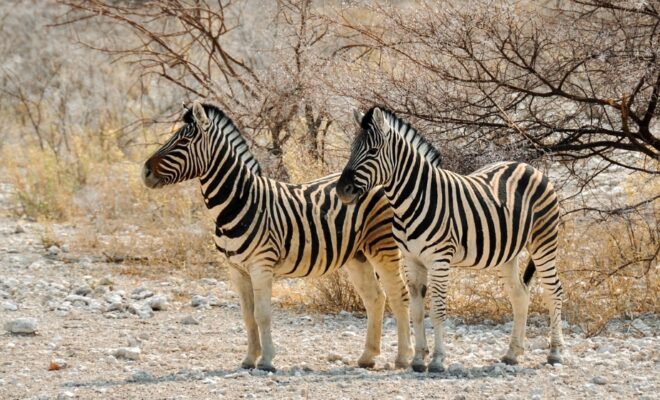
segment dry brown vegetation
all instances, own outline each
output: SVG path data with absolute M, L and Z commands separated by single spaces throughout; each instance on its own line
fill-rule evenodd
M 523 159 L 547 169 L 563 196 L 564 215 L 559 266 L 566 289 L 566 318 L 590 334 L 598 333 L 611 318 L 659 311 L 658 294 L 659 209 L 657 100 L 660 87 L 658 1 L 630 10 L 606 1 L 559 2 L 564 11 L 498 2 L 509 6 L 437 9 L 432 2 L 403 2 L 390 6 L 341 6 L 302 1 L 215 3 L 184 1 L 151 2 L 66 0 L 27 10 L 10 2 L 0 5 L 0 32 L 11 39 L 0 45 L 2 95 L 2 180 L 15 186 L 17 215 L 51 224 L 73 225 L 77 234 L 71 250 L 116 261 L 124 273 L 159 275 L 176 268 L 194 277 L 224 276 L 223 265 L 211 242 L 212 230 L 195 181 L 156 191 L 146 190 L 139 179 L 140 162 L 170 133 L 181 102 L 204 96 L 220 103 L 244 130 L 267 174 L 298 183 L 335 171 L 343 164 L 353 130 L 349 107 L 383 103 L 411 119 L 442 150 L 447 168 L 466 173 L 488 162 L 506 158 Z M 509 305 L 494 273 L 454 272 L 450 296 L 450 313 L 470 320 L 499 319 L 510 317 Z M 332 311 L 360 309 L 359 301 L 343 275 L 335 275 L 278 292 L 287 304 Z M 597 24 L 588 25 L 616 44 L 607 57 L 568 60 L 560 65 L 551 55 L 564 45 L 579 46 L 574 55 L 587 54 L 586 41 L 570 43 L 576 32 L 565 31 L 570 17 L 587 24 L 589 7 L 597 9 Z M 466 51 L 487 32 L 505 47 L 489 63 Z M 439 32 L 437 24 L 450 18 L 465 22 L 467 9 L 479 17 Z M 544 21 L 561 33 L 561 44 L 537 32 Z M 534 54 L 537 50 L 539 70 L 530 65 L 506 66 Z M 566 92 L 551 94 L 566 71 Z M 59 244 L 53 231 L 44 237 L 44 245 Z M 539 296 L 534 296 L 533 311 L 544 313 Z M 626 29 L 610 33 L 616 23 L 626 23 Z M 508 87 L 508 74 L 522 74 Z M 631 36 L 628 48 L 618 35 Z M 466 75 L 447 74 L 449 67 Z M 493 68 L 500 74 L 484 79 Z M 572 89 L 584 95 L 571 99 Z

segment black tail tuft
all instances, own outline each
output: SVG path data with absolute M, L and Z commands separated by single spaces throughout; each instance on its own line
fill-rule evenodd
M 529 282 L 530 282 L 536 270 L 535 264 L 531 258 L 524 272 L 523 277 L 523 281 L 526 286 L 529 286 Z

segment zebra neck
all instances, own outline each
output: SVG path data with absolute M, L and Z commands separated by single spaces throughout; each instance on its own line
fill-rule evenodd
M 252 206 L 256 199 L 256 192 L 261 178 L 252 172 L 235 153 L 231 148 L 218 150 L 209 167 L 209 173 L 200 179 L 201 189 L 206 205 L 219 228 L 230 225 L 238 218 L 244 214 L 244 210 Z
M 418 202 L 423 202 L 424 192 L 426 191 L 427 183 L 430 179 L 442 179 L 442 170 L 434 167 L 426 157 L 414 149 L 412 145 L 400 137 L 395 137 L 395 141 L 392 144 L 393 157 L 394 161 L 390 180 L 384 186 L 384 190 L 387 197 L 394 209 L 396 214 L 402 214 L 398 211 L 407 211 L 410 207 L 415 208 L 419 206 Z

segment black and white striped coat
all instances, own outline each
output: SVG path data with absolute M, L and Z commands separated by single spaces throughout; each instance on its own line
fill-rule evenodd
M 400 252 L 392 234 L 392 210 L 382 191 L 371 191 L 353 205 L 344 205 L 337 196 L 335 186 L 339 174 L 331 175 L 308 184 L 296 185 L 283 183 L 261 176 L 259 166 L 235 124 L 216 105 L 196 103 L 184 115 L 184 124 L 167 143 L 146 161 L 142 172 L 146 185 L 153 188 L 199 177 L 204 199 L 216 226 L 214 238 L 217 249 L 226 255 L 231 264 L 231 278 L 239 293 L 248 335 L 248 351 L 242 365 L 247 368 L 257 367 L 272 371 L 274 352 L 270 331 L 272 281 L 274 276 L 299 278 L 320 276 L 345 267 L 365 304 L 368 316 L 368 329 L 365 350 L 358 362 L 360 366 L 373 367 L 375 356 L 379 354 L 382 322 L 385 298 L 373 271 L 377 272 L 398 322 L 399 350 L 396 361 L 399 366 L 406 366 L 412 353 L 408 317 L 408 294 L 400 272 Z
M 487 166 L 471 175 L 463 176 L 440 168 L 440 153 L 411 126 L 390 112 L 374 107 L 363 116 L 357 115 L 361 131 L 353 144 L 351 155 L 337 186 L 338 194 L 347 204 L 356 201 L 381 184 L 395 212 L 394 233 L 403 252 L 411 297 L 411 311 L 416 341 L 413 369 L 426 370 L 425 360 L 426 342 L 423 325 L 423 298 L 428 285 L 432 298 L 431 314 L 435 336 L 434 354 L 428 370 L 438 371 L 443 369 L 444 352 L 442 323 L 446 316 L 445 304 L 450 267 L 465 267 L 479 269 L 497 267 L 508 291 L 514 311 L 514 325 L 509 350 L 502 361 L 513 364 L 522 352 L 529 297 L 528 284 L 536 268 L 547 300 L 551 316 L 551 350 L 548 361 L 561 362 L 560 351 L 563 345 L 561 330 L 562 289 L 555 266 L 559 216 L 557 196 L 548 178 L 530 165 L 516 162 L 503 162 Z M 518 270 L 518 258 L 525 248 L 532 258 L 521 279 Z

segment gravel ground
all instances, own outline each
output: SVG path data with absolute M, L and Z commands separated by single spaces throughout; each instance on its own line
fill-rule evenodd
M 237 297 L 226 282 L 207 278 L 193 281 L 175 274 L 158 281 L 118 274 L 118 266 L 90 257 L 71 254 L 65 246 L 44 248 L 41 239 L 42 226 L 5 217 L 0 222 L 0 398 L 80 398 L 84 399 L 171 398 L 189 399 L 220 398 L 372 398 L 379 399 L 436 398 L 459 399 L 501 398 L 512 399 L 591 398 L 656 399 L 659 388 L 658 315 L 642 315 L 630 320 L 612 322 L 600 337 L 585 338 L 576 327 L 565 325 L 566 352 L 564 365 L 546 366 L 547 324 L 543 315 L 530 318 L 526 354 L 515 368 L 498 363 L 506 348 L 511 325 L 465 325 L 454 319 L 447 321 L 448 371 L 439 375 L 391 369 L 395 355 L 396 333 L 394 320 L 386 318 L 382 353 L 374 370 L 365 370 L 355 367 L 366 329 L 366 319 L 349 313 L 334 315 L 309 314 L 274 308 L 273 333 L 278 352 L 275 363 L 279 370 L 274 374 L 239 369 L 247 345 Z

